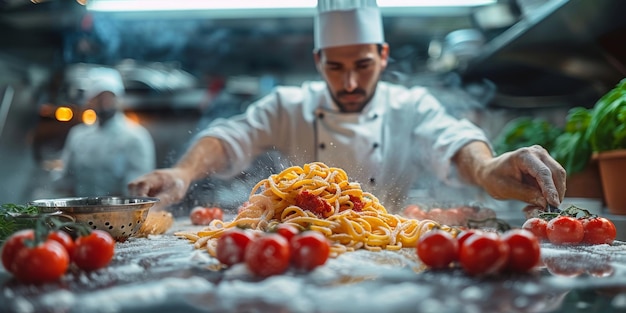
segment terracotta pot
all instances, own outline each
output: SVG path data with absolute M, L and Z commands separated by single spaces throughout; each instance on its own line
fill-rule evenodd
M 622 215 L 626 215 L 626 190 L 624 187 L 624 178 L 626 175 L 626 149 L 609 151 L 594 154 L 594 158 L 598 160 L 598 164 L 600 169 L 600 174 L 602 182 L 602 186 L 604 193 L 605 201 L 610 213 Z
M 600 171 L 597 160 L 592 159 L 583 171 L 568 175 L 566 183 L 567 187 L 565 197 L 578 198 L 590 198 L 603 200 L 604 196 L 603 192 L 602 183 L 600 175 Z

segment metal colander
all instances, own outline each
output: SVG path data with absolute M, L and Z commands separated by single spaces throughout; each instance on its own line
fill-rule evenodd
M 155 198 L 141 197 L 118 197 L 107 196 L 103 197 L 83 197 L 48 199 L 44 199 L 32 201 L 28 204 L 39 208 L 41 213 L 47 213 L 59 211 L 61 212 L 60 216 L 95 229 L 106 231 L 111 234 L 116 241 L 124 241 L 138 232 L 146 218 L 149 210 L 159 199 Z

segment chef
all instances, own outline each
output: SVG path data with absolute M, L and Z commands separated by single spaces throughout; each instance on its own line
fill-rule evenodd
M 128 187 L 134 195 L 159 197 L 164 205 L 182 200 L 191 183 L 208 176 L 231 177 L 245 170 L 258 155 L 271 150 L 278 150 L 292 166 L 317 161 L 344 169 L 352 180 L 359 182 L 364 190 L 371 192 L 391 211 L 398 211 L 404 204 L 409 188 L 428 170 L 446 184 L 466 184 L 478 186 L 496 199 L 516 199 L 544 208 L 549 204 L 558 206 L 564 195 L 566 172 L 541 146 L 527 147 L 495 157 L 484 132 L 469 121 L 454 119 L 424 87 L 407 88 L 379 80 L 388 63 L 390 47 L 385 43 L 381 15 L 375 0 L 349 1 L 320 1 L 315 21 L 313 59 L 323 81 L 307 82 L 298 87 L 280 87 L 250 106 L 244 114 L 228 119 L 216 119 L 200 136 L 182 158 L 171 168 L 158 170 L 134 180 Z
M 82 84 L 76 88 L 83 90 L 84 94 L 83 98 L 86 102 L 85 109 L 91 109 L 96 113 L 97 119 L 93 125 L 80 124 L 73 127 L 68 134 L 62 154 L 62 163 L 61 178 L 70 196 L 104 196 L 109 195 L 118 196 L 128 194 L 127 184 L 133 179 L 154 170 L 156 161 L 153 139 L 147 130 L 140 125 L 127 120 L 120 107 L 120 97 L 124 95 L 124 87 L 121 75 L 116 69 L 105 67 L 95 67 L 76 71 L 81 73 L 75 83 Z

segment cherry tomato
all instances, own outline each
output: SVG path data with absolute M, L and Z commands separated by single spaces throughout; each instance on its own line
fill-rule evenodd
M 542 218 L 534 217 L 526 220 L 522 226 L 522 229 L 524 229 L 528 230 L 534 234 L 539 240 L 543 241 L 547 241 L 548 239 L 546 229 L 548 222 Z
M 48 240 L 33 247 L 25 247 L 18 251 L 13 261 L 13 273 L 18 280 L 25 283 L 32 283 L 36 284 L 54 281 L 62 277 L 67 270 L 70 260 L 68 253 L 60 243 L 54 240 Z
M 460 254 L 460 249 L 463 243 L 471 236 L 475 234 L 480 234 L 483 232 L 482 231 L 475 229 L 467 229 L 462 231 L 457 235 L 456 240 L 457 238 L 459 252 Z
M 414 204 L 410 204 L 405 207 L 404 212 L 404 216 L 410 218 L 419 220 L 423 220 L 427 218 L 427 213 L 421 209 L 418 205 Z
M 514 272 L 526 272 L 538 265 L 540 258 L 540 246 L 539 241 L 533 233 L 524 229 L 514 229 L 508 231 L 502 235 L 501 239 L 509 246 L 509 253 L 507 263 L 505 267 L 508 270 Z
M 427 213 L 427 218 L 437 222 L 440 223 L 440 222 L 443 218 L 444 213 L 443 209 L 439 208 L 431 208 Z
M 289 224 L 282 223 L 282 224 L 277 225 L 275 229 L 276 233 L 286 238 L 288 242 L 295 236 L 299 234 L 301 232 L 300 231 L 296 226 Z
M 56 230 L 49 233 L 47 239 L 53 240 L 59 242 L 66 250 L 71 259 L 72 255 L 73 255 L 76 244 L 75 244 L 74 240 L 68 233 L 61 230 Z
M 82 270 L 91 271 L 106 267 L 110 262 L 114 254 L 115 240 L 109 233 L 99 230 L 92 230 L 89 235 L 78 237 L 75 242 L 76 246 L 72 258 L 73 262 Z
M 202 207 L 198 206 L 194 207 L 190 213 L 190 219 L 193 225 L 208 225 L 213 219 L 223 220 L 223 212 L 220 208 L 214 207 Z
M 616 237 L 616 228 L 614 224 L 609 220 L 603 217 L 596 217 L 590 218 L 583 219 L 582 223 L 584 231 L 583 243 L 595 245 L 596 244 L 611 244 Z
M 29 239 L 34 239 L 34 229 L 25 229 L 16 232 L 9 236 L 5 242 L 2 248 L 2 264 L 8 272 L 13 273 L 12 265 L 16 255 L 24 246 L 24 240 Z
M 451 226 L 453 225 L 455 226 L 459 226 L 465 224 L 463 213 L 456 208 L 450 208 L 443 211 L 443 224 Z
M 214 208 L 208 208 L 212 210 L 213 218 L 214 219 L 219 220 L 223 220 L 223 211 L 221 208 L 217 207 L 212 207 Z
M 546 230 L 547 237 L 551 243 L 559 245 L 578 244 L 584 239 L 584 229 L 581 221 L 575 218 L 567 216 L 559 216 L 554 218 L 547 223 Z
M 314 231 L 306 231 L 293 237 L 290 242 L 291 256 L 291 261 L 295 269 L 305 271 L 310 271 L 319 266 L 325 264 L 330 254 L 330 244 L 327 238 L 321 233 Z
M 213 219 L 213 214 L 211 210 L 209 208 L 203 207 L 198 206 L 193 208 L 190 213 L 190 219 L 193 225 L 208 225 Z
M 267 234 L 252 241 L 248 246 L 245 253 L 245 262 L 249 270 L 254 274 L 258 276 L 265 277 L 282 273 L 286 271 L 290 264 L 290 249 L 289 244 L 285 238 L 277 234 Z
M 457 260 L 459 251 L 457 239 L 453 237 L 450 233 L 440 230 L 432 230 L 421 236 L 418 242 L 416 250 L 417 255 L 424 264 L 434 269 L 440 269 L 447 268 L 452 262 Z
M 251 233 L 242 229 L 234 228 L 227 231 L 217 240 L 216 257 L 222 264 L 229 266 L 240 263 L 244 261 L 246 248 L 253 241 L 253 237 Z
M 500 238 L 496 233 L 487 232 L 479 234 L 475 234 L 466 239 L 460 249 L 459 260 L 461 265 L 465 272 L 471 275 L 484 275 L 493 274 L 499 272 L 506 264 L 509 252 L 509 248 Z

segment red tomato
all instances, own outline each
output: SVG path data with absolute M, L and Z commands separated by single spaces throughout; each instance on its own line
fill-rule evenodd
M 443 215 L 442 213 L 443 219 L 442 223 L 446 225 L 450 225 L 459 226 L 465 224 L 464 217 L 461 212 L 458 209 L 454 208 L 448 208 L 450 209 L 443 210 Z
M 291 256 L 291 262 L 297 270 L 310 271 L 319 266 L 325 264 L 330 254 L 330 244 L 327 238 L 321 233 L 314 231 L 306 231 L 293 237 L 290 242 Z
M 509 255 L 505 268 L 510 271 L 515 272 L 527 272 L 538 264 L 541 258 L 540 255 L 540 246 L 539 241 L 533 233 L 524 229 L 514 229 L 506 232 L 501 238 L 509 247 Z
M 584 232 L 584 236 L 582 242 L 588 244 L 611 244 L 616 237 L 616 228 L 614 224 L 609 220 L 603 217 L 595 217 L 593 218 L 587 218 L 582 221 Z
M 114 254 L 115 241 L 109 233 L 99 230 L 92 230 L 89 235 L 78 237 L 75 242 L 76 245 L 72 259 L 79 268 L 86 271 L 93 271 L 107 266 L 110 262 Z
M 70 262 L 69 256 L 66 250 L 59 242 L 52 240 L 47 240 L 32 248 L 25 247 L 18 251 L 13 261 L 13 273 L 18 280 L 25 283 L 32 283 L 36 284 L 54 281 L 62 277 L 67 270 Z
M 223 220 L 223 212 L 220 208 L 214 207 L 202 207 L 198 206 L 194 207 L 190 213 L 190 219 L 193 225 L 208 225 L 211 221 L 215 219 L 219 220 Z
M 190 219 L 193 225 L 208 225 L 213 219 L 213 212 L 208 208 L 198 206 L 193 208 L 190 213 Z
M 458 243 L 458 247 L 459 251 L 464 242 L 471 236 L 475 234 L 479 234 L 483 233 L 479 230 L 475 229 L 468 229 L 464 230 L 459 233 L 456 238 Z
M 68 233 L 61 230 L 56 230 L 49 233 L 47 239 L 56 241 L 60 243 L 66 250 L 71 259 L 72 256 L 74 252 L 75 246 L 76 246 L 74 240 Z
M 211 211 L 212 209 L 213 219 L 219 220 L 223 220 L 223 211 L 221 208 L 217 207 L 209 208 Z
M 500 238 L 496 233 L 485 232 L 487 233 L 476 234 L 469 237 L 463 244 L 460 249 L 459 260 L 461 265 L 465 272 L 471 275 L 486 275 L 499 272 L 506 264 L 509 252 L 509 248 Z
M 547 237 L 551 243 L 559 245 L 576 244 L 580 243 L 584 237 L 584 230 L 581 220 L 567 216 L 559 216 L 554 218 L 547 223 L 546 230 Z
M 427 219 L 430 219 L 434 221 L 439 222 L 443 219 L 443 214 L 444 216 L 443 210 L 440 208 L 431 208 L 427 213 Z
M 447 268 L 452 262 L 457 260 L 459 251 L 457 239 L 447 232 L 440 230 L 432 230 L 421 236 L 418 242 L 416 250 L 417 255 L 424 264 L 434 269 L 440 269 Z
M 427 218 L 427 213 L 421 209 L 418 205 L 414 204 L 410 204 L 405 207 L 404 212 L 404 216 L 410 218 L 419 220 L 423 220 Z
M 2 248 L 2 264 L 7 271 L 13 273 L 12 265 L 15 257 L 20 250 L 24 247 L 24 240 L 29 239 L 34 239 L 34 229 L 25 229 L 14 233 L 6 240 Z
M 546 229 L 548 222 L 542 218 L 534 217 L 526 220 L 522 226 L 522 229 L 524 229 L 528 230 L 534 234 L 538 239 L 542 241 L 548 241 Z
M 252 241 L 248 246 L 245 253 L 245 262 L 249 270 L 254 274 L 258 276 L 265 277 L 282 273 L 286 271 L 290 264 L 290 249 L 289 244 L 285 238 L 277 234 L 267 234 Z
M 245 253 L 247 247 L 253 239 L 253 236 L 247 231 L 238 228 L 234 228 L 227 231 L 217 240 L 216 257 L 223 265 L 231 266 L 244 261 Z
M 276 233 L 286 238 L 288 242 L 295 236 L 299 234 L 301 232 L 300 231 L 296 226 L 289 224 L 282 223 L 282 224 L 277 225 L 275 229 Z

